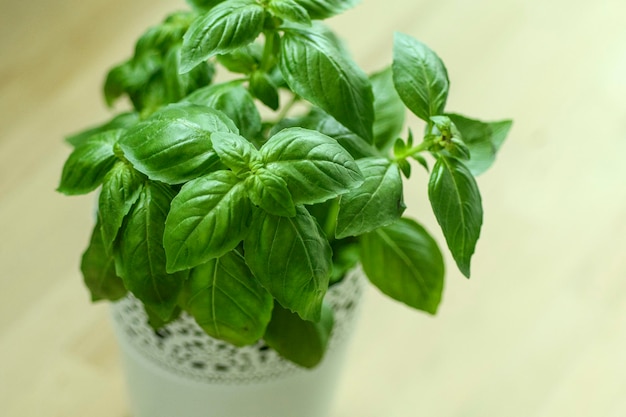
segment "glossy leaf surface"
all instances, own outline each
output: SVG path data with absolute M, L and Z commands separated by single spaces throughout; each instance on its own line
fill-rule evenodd
M 115 143 L 119 140 L 123 130 L 118 129 L 107 131 L 90 136 L 86 141 L 75 148 L 65 163 L 63 168 L 61 180 L 58 191 L 67 195 L 76 195 L 89 193 L 97 188 L 102 182 L 105 176 L 113 167 L 117 159 L 114 154 L 113 148 Z
M 119 161 L 105 177 L 99 197 L 98 216 L 101 223 L 103 243 L 109 254 L 125 218 L 139 197 L 145 182 L 145 177 L 133 169 L 129 164 Z
M 338 144 L 336 140 L 315 131 L 299 128 L 289 128 L 281 131 L 270 138 L 260 150 L 267 170 L 279 176 L 286 182 L 295 204 L 311 204 L 321 202 L 346 192 L 352 188 L 361 184 L 363 180 L 357 164 L 347 151 Z
M 285 32 L 281 43 L 280 68 L 287 83 L 294 92 L 324 110 L 348 128 L 370 143 L 373 139 L 372 126 L 374 119 L 373 96 L 369 80 L 363 72 L 348 56 L 341 54 L 331 41 L 320 32 L 291 29 Z
M 193 269 L 185 285 L 185 309 L 191 314 L 206 333 L 215 338 L 224 340 L 237 346 L 249 345 L 258 341 L 263 335 L 271 317 L 273 306 L 273 300 L 269 293 L 263 288 L 252 274 L 245 262 L 243 256 L 236 251 L 231 251 L 220 257 L 198 266 Z
M 215 55 L 227 53 L 252 42 L 263 30 L 265 9 L 254 0 L 234 0 L 218 4 L 205 14 L 196 19 L 185 34 L 183 39 L 181 71 L 185 72 L 190 70 L 200 63 Z
M 458 160 L 444 156 L 440 156 L 432 170 L 428 186 L 429 192 L 429 197 L 433 211 L 441 227 L 448 246 L 461 272 L 469 279 L 470 273 L 470 261 L 475 249 L 482 225 L 483 212 L 480 193 L 474 178 L 468 169 Z
M 170 212 L 167 218 L 163 243 L 167 254 L 167 263 L 168 271 L 178 271 L 198 266 L 212 259 L 220 257 L 234 249 L 244 237 L 247 230 L 251 208 L 243 182 L 231 171 L 221 170 L 188 182 L 183 187 L 172 203 Z
M 404 218 L 388 226 L 385 226 L 361 237 L 361 259 L 364 270 L 369 280 L 385 294 L 416 309 L 422 310 L 431 314 L 435 314 L 440 303 L 444 280 L 444 267 L 442 255 L 435 241 L 419 224 L 412 220 Z
M 158 316 L 163 320 L 167 320 L 173 313 L 176 307 L 177 299 L 186 277 L 186 272 L 170 274 L 166 270 L 166 258 L 163 246 L 163 237 L 166 218 L 174 192 L 166 185 L 150 182 L 142 190 L 139 198 L 131 210 L 120 232 L 115 252 L 117 273 L 121 276 L 126 287 L 130 291 Z
M 336 237 L 340 239 L 350 236 L 357 236 L 371 231 L 379 227 L 390 224 L 399 219 L 405 208 L 403 200 L 402 178 L 398 166 L 383 158 L 366 158 L 358 161 L 358 165 L 365 179 L 363 184 L 340 197 L 339 211 L 337 220 Z
M 296 312 L 304 319 L 316 321 L 320 319 L 323 298 L 328 287 L 328 281 L 332 266 L 331 249 L 326 238 L 313 218 L 301 205 L 297 210 L 296 216 L 291 218 L 272 215 L 263 211 L 257 211 L 244 244 L 246 262 L 259 281 L 283 307 Z
M 403 101 L 410 110 L 424 121 L 429 122 L 431 116 L 442 114 L 446 103 L 449 89 L 449 81 L 447 71 L 441 59 L 429 48 L 424 44 L 409 36 L 401 33 L 396 33 L 394 40 L 393 59 L 392 69 L 393 73 L 393 79 L 396 90 Z
M 212 146 L 211 134 L 215 132 L 226 132 L 239 133 L 233 122 L 222 113 L 207 107 L 186 103 L 167 106 L 143 122 L 128 130 L 118 144 L 135 168 L 152 179 L 171 184 L 178 184 L 215 170 L 219 163 L 219 159 Z

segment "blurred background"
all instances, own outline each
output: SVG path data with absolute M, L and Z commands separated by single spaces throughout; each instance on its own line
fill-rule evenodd
M 620 417 L 626 415 L 626 90 L 626 2 L 615 0 L 363 0 L 360 6 L 328 22 L 350 46 L 356 61 L 369 73 L 390 64 L 393 31 L 408 33 L 431 46 L 445 60 L 452 83 L 447 110 L 486 120 L 514 118 L 514 127 L 493 168 L 478 179 L 484 200 L 485 222 L 469 280 L 462 277 L 448 255 L 445 297 L 436 318 L 416 312 L 381 296 L 375 289 L 369 290 L 337 397 L 335 417 L 549 417 Z M 183 0 L 33 0 L 26 2 L 0 0 L 0 415 L 10 417 L 127 417 L 128 413 L 122 375 L 105 304 L 91 305 L 78 270 L 79 258 L 89 239 L 94 196 L 67 198 L 55 192 L 63 162 L 71 150 L 62 141 L 63 136 L 110 118 L 99 91 L 107 68 L 129 57 L 136 37 L 171 11 L 185 7 Z M 445 246 L 426 196 L 426 173 L 417 168 L 405 191 L 409 214 L 418 218 Z

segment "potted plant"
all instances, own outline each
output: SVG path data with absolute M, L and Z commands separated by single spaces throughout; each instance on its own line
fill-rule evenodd
M 428 196 L 448 247 L 460 271 L 469 278 L 471 261 L 482 224 L 481 198 L 474 176 L 489 168 L 511 125 L 511 121 L 485 122 L 445 111 L 450 81 L 443 62 L 427 45 L 398 32 L 393 39 L 393 61 L 389 68 L 367 76 L 352 59 L 341 41 L 321 21 L 355 5 L 353 0 L 188 0 L 192 10 L 174 13 L 144 33 L 136 43 L 133 57 L 109 70 L 103 92 L 109 105 L 126 96 L 133 106 L 104 124 L 68 137 L 73 149 L 63 169 L 59 191 L 70 196 L 99 190 L 97 221 L 80 267 L 93 300 L 119 300 L 131 293 L 144 309 L 150 325 L 158 331 L 183 316 L 193 318 L 209 337 L 226 342 L 220 346 L 261 346 L 302 367 L 314 368 L 322 361 L 333 326 L 333 312 L 324 301 L 327 291 L 340 283 L 359 264 L 370 282 L 391 298 L 431 314 L 436 314 L 443 288 L 444 260 L 436 242 L 418 222 L 403 216 L 403 181 L 410 176 L 414 161 L 429 171 Z M 423 139 L 415 142 L 412 132 L 404 130 L 406 108 L 425 123 Z

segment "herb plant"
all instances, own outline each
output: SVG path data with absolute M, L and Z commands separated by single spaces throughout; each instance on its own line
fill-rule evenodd
M 418 222 L 404 217 L 403 178 L 409 178 L 414 161 L 429 171 L 428 198 L 458 269 L 467 277 L 483 219 L 480 194 L 474 176 L 489 168 L 511 125 L 511 121 L 483 122 L 445 111 L 450 82 L 443 61 L 425 45 L 403 33 L 394 35 L 392 66 L 369 76 L 354 63 L 343 44 L 321 21 L 354 5 L 354 0 L 189 0 L 192 10 L 172 14 L 164 22 L 147 30 L 138 40 L 132 57 L 109 71 L 103 93 L 109 106 L 125 95 L 133 106 L 108 122 L 67 138 L 74 149 L 64 166 L 59 191 L 68 195 L 84 194 L 100 188 L 97 219 L 89 247 L 83 255 L 81 269 L 93 300 L 117 300 L 131 291 L 143 304 L 155 329 L 186 312 L 211 336 L 241 346 L 262 340 L 286 358 L 309 368 L 321 360 L 332 325 L 332 311 L 324 305 L 324 293 L 360 262 L 371 283 L 393 299 L 432 314 L 438 310 L 444 281 L 444 261 L 436 242 Z M 422 142 L 416 143 L 411 132 L 404 132 L 405 107 L 426 123 Z M 231 75 L 220 82 L 214 82 L 216 71 Z

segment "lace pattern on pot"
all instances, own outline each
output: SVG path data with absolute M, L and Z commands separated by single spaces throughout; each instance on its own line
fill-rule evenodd
M 210 337 L 200 328 L 192 317 L 183 313 L 179 319 L 155 332 L 147 323 L 147 317 L 140 302 L 130 295 L 113 305 L 113 318 L 120 337 L 156 365 L 181 376 L 199 381 L 214 383 L 244 383 L 270 379 L 302 371 L 297 365 L 285 360 L 261 341 L 254 346 L 236 347 L 227 343 Z M 325 300 L 333 307 L 335 322 L 328 349 L 330 351 L 345 339 L 353 328 L 355 311 L 360 301 L 364 286 L 363 272 L 360 267 L 349 272 L 341 283 L 330 287 Z

